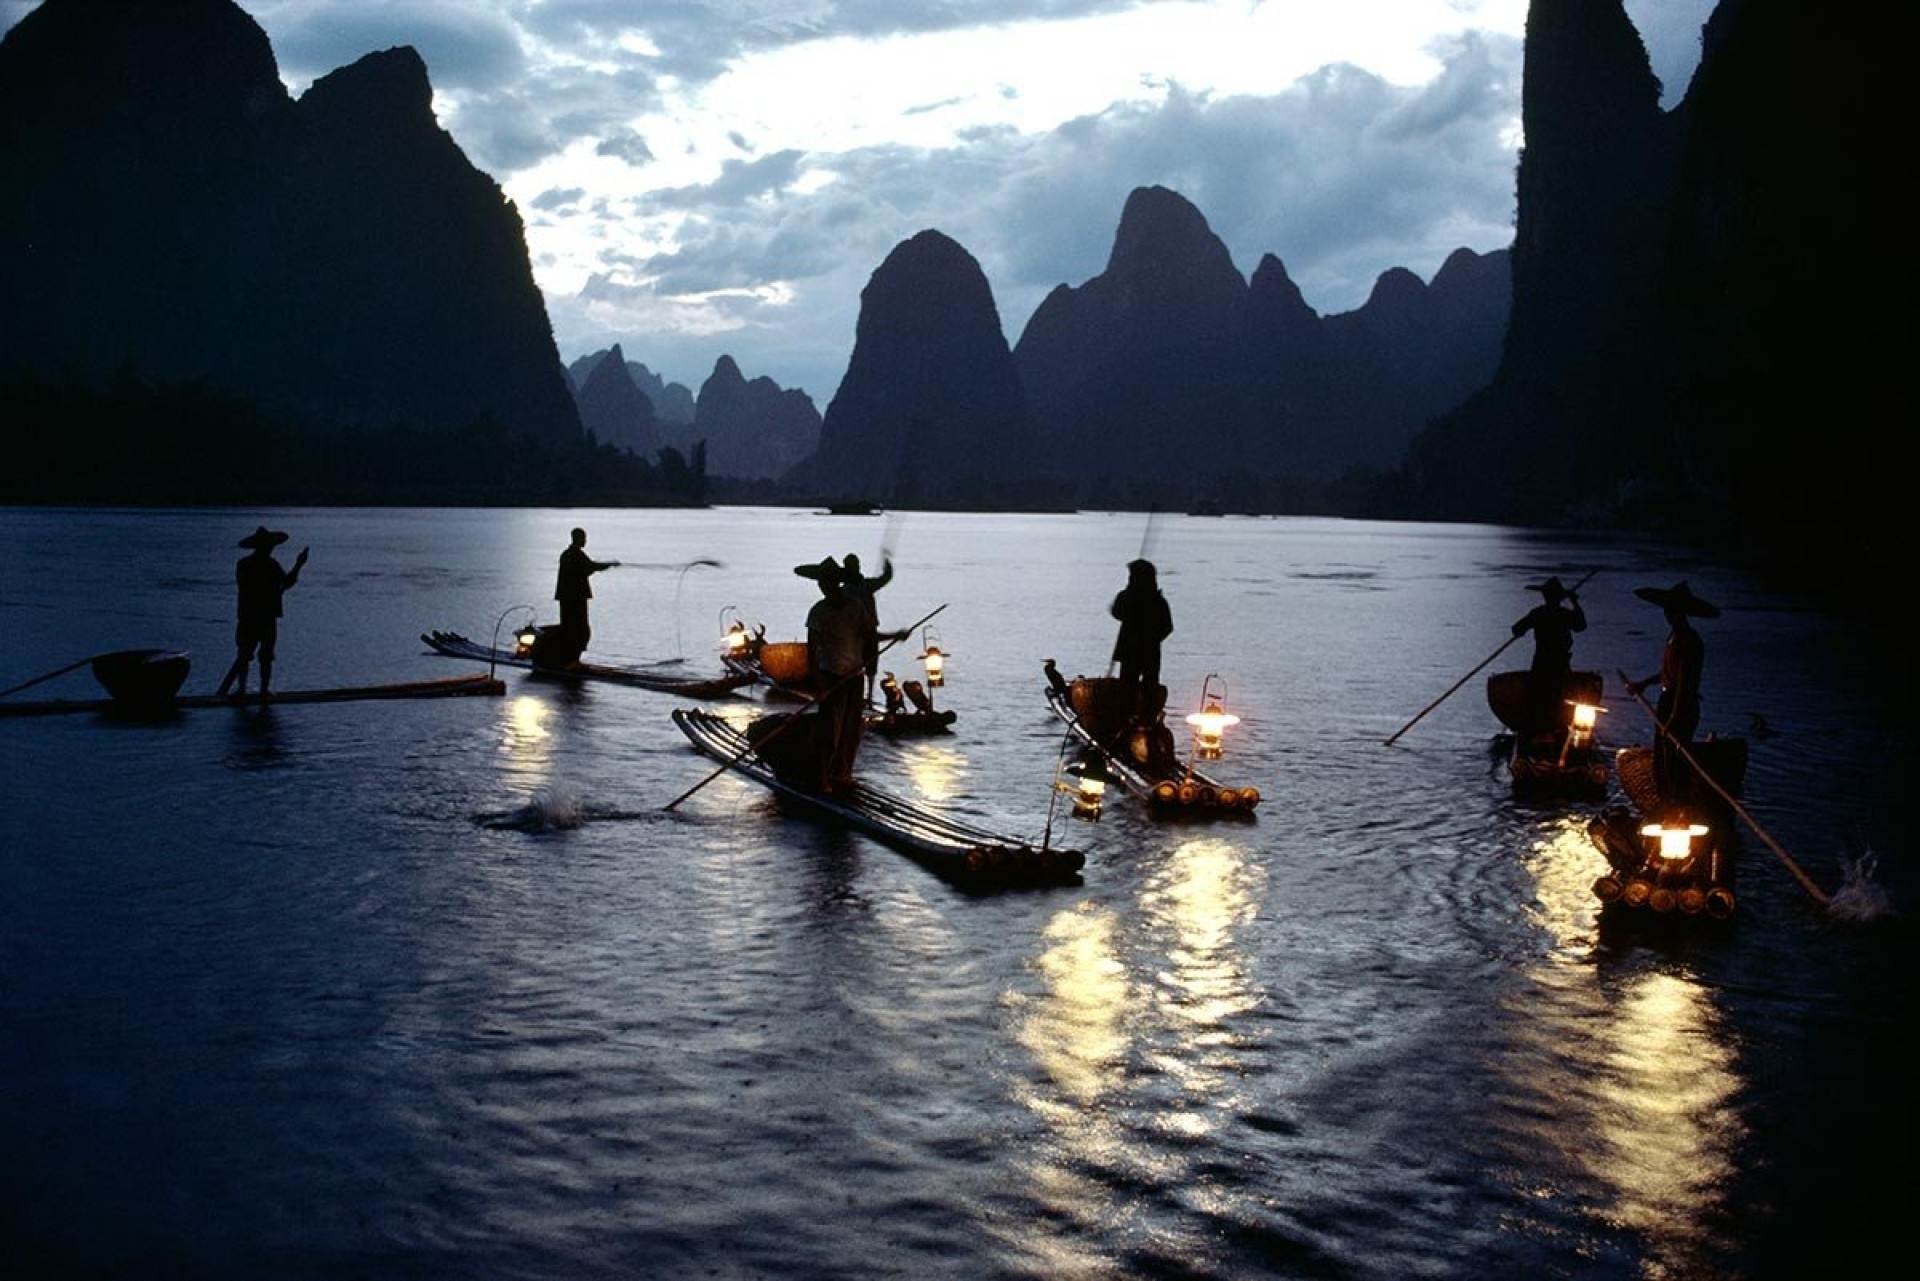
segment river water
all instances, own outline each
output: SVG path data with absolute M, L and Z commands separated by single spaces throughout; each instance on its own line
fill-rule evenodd
M 1662 544 L 1488 527 L 1119 513 L 837 516 L 786 509 L 89 511 L 0 509 L 1 689 L 105 650 L 158 645 L 192 652 L 186 693 L 211 692 L 230 655 L 234 543 L 263 521 L 313 553 L 287 603 L 275 687 L 288 690 L 450 676 L 480 668 L 427 653 L 423 630 L 503 635 L 532 614 L 551 622 L 554 567 L 573 524 L 618 568 L 595 578 L 593 659 L 710 675 L 731 617 L 795 640 L 817 589 L 792 568 L 851 551 L 898 569 L 879 599 L 886 627 L 929 620 L 882 663 L 906 678 L 929 640 L 952 656 L 936 703 L 957 713 L 951 736 L 866 743 L 860 776 L 1004 833 L 1086 851 L 1080 886 L 967 895 L 886 846 L 783 813 L 768 793 L 697 755 L 669 720 L 676 696 L 612 685 L 569 687 L 507 670 L 505 697 L 186 710 L 155 721 L 82 714 L 0 717 L 0 1257 L 12 1275 L 111 1277 L 624 1278 L 1780 1278 L 1831 1274 L 1903 1249 L 1914 1111 L 1904 1048 L 1914 1026 L 1913 871 L 1902 821 L 1914 739 L 1870 645 L 1821 609 L 1735 569 Z M 1584 832 L 1597 805 L 1516 802 L 1497 756 L 1483 678 L 1528 660 L 1508 631 L 1547 574 L 1585 583 L 1575 663 L 1607 677 L 1603 744 L 1646 742 L 1651 724 L 1617 679 L 1655 671 L 1665 624 L 1632 589 L 1684 580 L 1712 602 L 1702 730 L 1750 737 L 1738 918 L 1727 932 L 1650 935 L 1603 926 L 1589 887 L 1605 863 Z M 1176 619 L 1163 672 L 1175 714 L 1213 688 L 1241 717 L 1213 774 L 1265 793 L 1253 822 L 1168 823 L 1115 796 L 1097 823 L 1073 819 L 1054 788 L 1064 739 L 1044 700 L 1043 659 L 1069 674 L 1104 674 L 1127 560 L 1154 558 Z M 84 667 L 4 701 L 98 696 Z

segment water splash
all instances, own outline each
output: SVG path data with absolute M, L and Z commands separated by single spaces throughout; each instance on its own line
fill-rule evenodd
M 579 827 L 586 820 L 586 812 L 576 795 L 557 785 L 536 792 L 526 804 L 512 810 L 479 816 L 478 821 L 485 827 L 500 830 L 516 830 L 534 832 L 568 830 Z
M 1837 919 L 1852 922 L 1863 922 L 1886 918 L 1895 914 L 1891 897 L 1885 887 L 1872 878 L 1878 861 L 1869 850 L 1859 858 L 1846 861 L 1844 883 L 1831 897 L 1828 907 L 1830 915 Z

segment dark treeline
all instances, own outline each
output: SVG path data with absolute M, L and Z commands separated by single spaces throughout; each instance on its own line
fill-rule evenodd
M 695 446 L 691 460 L 672 448 L 661 449 L 654 464 L 585 436 L 573 442 L 542 441 L 485 419 L 460 428 L 430 432 L 403 427 L 317 431 L 271 417 L 241 396 L 202 384 L 156 384 L 125 375 L 104 391 L 26 381 L 0 386 L 0 416 L 14 424 L 10 465 L 0 473 L 0 502 L 23 505 L 195 506 L 200 505 L 704 506 L 709 500 L 704 447 Z

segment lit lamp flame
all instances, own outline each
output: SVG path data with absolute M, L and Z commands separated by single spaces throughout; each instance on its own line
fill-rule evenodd
M 1100 815 L 1104 793 L 1111 779 L 1107 770 L 1105 756 L 1099 750 L 1089 748 L 1065 772 L 1077 781 L 1072 788 L 1074 796 L 1073 816 L 1086 821 L 1097 821 Z
M 1641 827 L 1642 836 L 1657 838 L 1659 857 L 1676 862 L 1686 859 L 1691 854 L 1691 843 L 1709 832 L 1708 826 L 1696 823 L 1669 825 L 1656 822 Z
M 1224 711 L 1221 702 L 1221 694 L 1211 688 L 1217 677 L 1211 674 L 1203 684 L 1202 709 L 1185 717 L 1186 723 L 1193 727 L 1193 739 L 1196 758 L 1204 760 L 1219 760 L 1223 753 L 1223 737 L 1225 730 L 1241 721 L 1238 716 Z
M 1575 700 L 1572 704 L 1571 735 L 1571 745 L 1575 747 L 1584 747 L 1590 742 L 1597 725 L 1597 718 L 1605 709 L 1595 705 Z
M 515 654 L 517 658 L 528 658 L 531 654 L 538 635 L 537 627 L 530 621 L 515 632 L 516 647 Z
M 720 620 L 722 627 L 720 646 L 723 655 L 730 657 L 744 657 L 749 650 L 751 639 L 746 625 L 735 606 L 727 605 L 720 612 Z
M 926 675 L 926 682 L 929 687 L 939 687 L 944 685 L 944 662 L 946 655 L 938 646 L 937 639 L 930 630 L 923 631 L 924 651 L 916 657 L 924 664 Z

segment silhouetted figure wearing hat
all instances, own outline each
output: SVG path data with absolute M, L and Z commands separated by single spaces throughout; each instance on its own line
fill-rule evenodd
M 618 561 L 600 562 L 590 557 L 585 550 L 587 535 L 583 528 L 571 529 L 570 543 L 560 556 L 554 599 L 559 602 L 560 628 L 569 652 L 568 662 L 575 661 L 587 646 L 591 636 L 588 601 L 593 595 L 589 580 L 591 575 L 618 566 Z
M 306 547 L 299 552 L 290 571 L 283 567 L 272 554 L 273 549 L 288 540 L 288 534 L 258 526 L 255 532 L 240 540 L 238 546 L 249 550 L 249 555 L 239 559 L 235 568 L 238 599 L 235 639 L 237 656 L 220 683 L 216 696 L 226 696 L 231 689 L 237 697 L 245 698 L 248 665 L 257 655 L 262 701 L 270 696 L 271 677 L 276 656 L 278 622 L 283 613 L 283 594 L 295 585 L 310 553 Z
M 1685 800 L 1690 792 L 1693 773 L 1685 758 L 1685 749 L 1691 745 L 1700 717 L 1700 687 L 1705 655 L 1704 640 L 1691 624 L 1692 618 L 1719 618 L 1720 609 L 1694 595 L 1684 579 L 1670 588 L 1646 587 L 1635 589 L 1636 596 L 1662 607 L 1670 630 L 1664 644 L 1659 672 L 1642 680 L 1628 682 L 1627 691 L 1635 696 L 1657 680 L 1662 688 L 1654 711 L 1658 728 L 1654 750 L 1655 778 L 1663 799 Z
M 1532 632 L 1535 643 L 1529 681 L 1535 733 L 1549 733 L 1562 723 L 1565 683 L 1571 671 L 1572 634 L 1586 630 L 1587 621 L 1575 591 L 1566 588 L 1556 576 L 1536 584 L 1529 584 L 1527 590 L 1540 592 L 1544 599 L 1511 627 L 1515 639 Z
M 1146 715 L 1158 707 L 1162 641 L 1175 630 L 1169 605 L 1157 585 L 1157 569 L 1151 561 L 1139 558 L 1128 564 L 1128 582 L 1112 601 L 1109 614 L 1121 623 L 1110 661 L 1117 664 L 1121 685 L 1134 687 L 1136 715 Z
M 856 553 L 848 553 L 843 560 L 844 590 L 863 605 L 867 615 L 867 632 L 863 649 L 863 662 L 865 674 L 865 701 L 871 705 L 877 676 L 880 635 L 876 593 L 893 579 L 894 568 L 890 558 L 883 556 L 883 568 L 879 576 L 863 577 L 860 561 Z
M 819 783 L 823 790 L 836 791 L 849 786 L 864 730 L 864 687 L 865 655 L 870 628 L 867 605 L 846 590 L 848 572 L 834 558 L 828 557 L 816 564 L 795 567 L 794 573 L 817 581 L 821 595 L 805 617 L 810 673 L 817 692 Z

